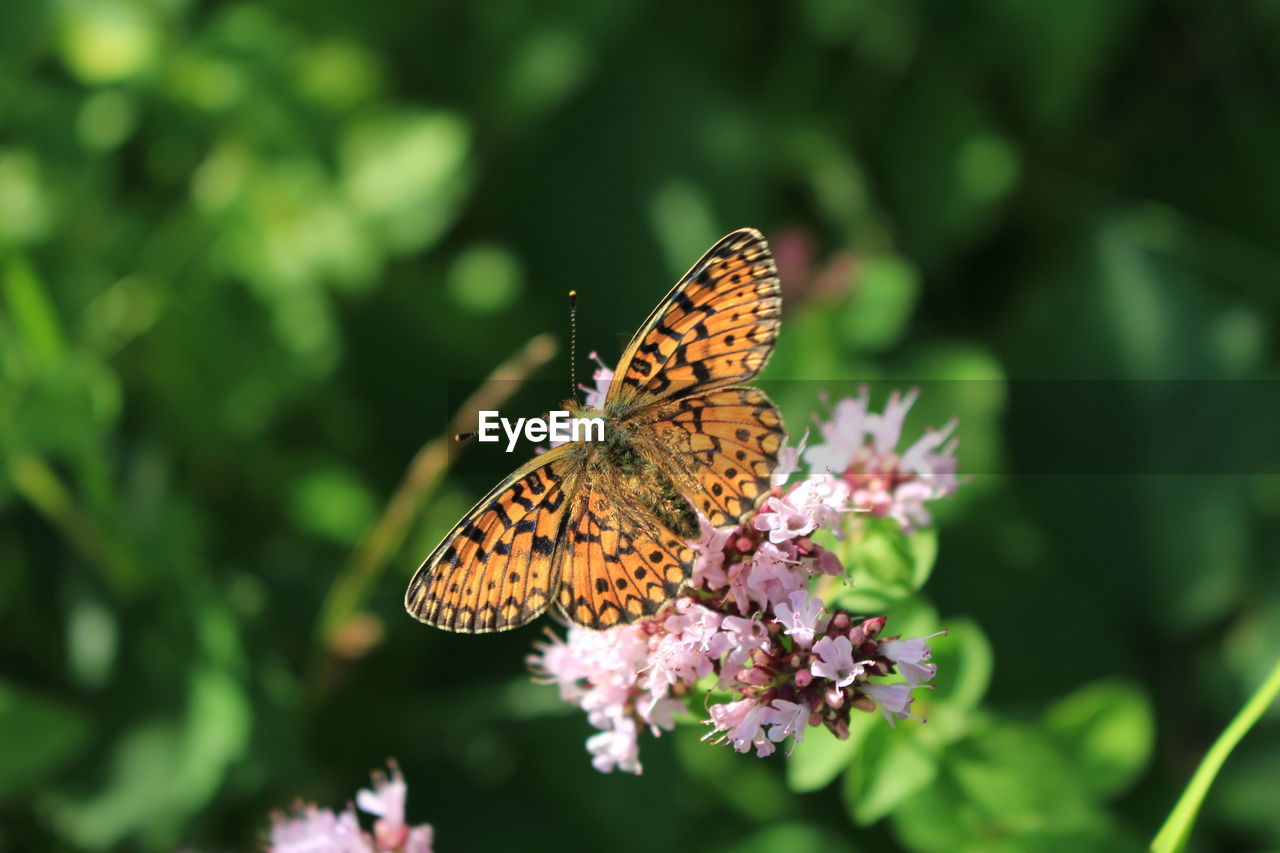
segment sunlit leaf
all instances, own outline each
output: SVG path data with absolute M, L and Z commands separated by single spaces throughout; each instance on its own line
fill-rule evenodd
M 1136 686 L 1121 680 L 1101 680 L 1079 688 L 1050 707 L 1045 716 L 1047 730 L 1059 738 L 1067 754 L 1080 765 L 1084 782 L 1099 794 L 1113 794 L 1125 789 L 1146 766 L 1154 743 L 1154 718 L 1148 699 Z

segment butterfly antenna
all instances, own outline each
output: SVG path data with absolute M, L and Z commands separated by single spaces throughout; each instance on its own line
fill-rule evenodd
M 455 434 L 454 438 L 455 442 L 460 443 L 469 439 L 475 436 L 477 434 L 474 432 L 467 432 Z
M 571 380 L 571 398 L 577 398 L 578 388 L 576 381 L 576 305 L 577 297 L 576 290 L 570 290 L 569 295 L 570 323 L 571 327 L 571 354 L 570 358 Z

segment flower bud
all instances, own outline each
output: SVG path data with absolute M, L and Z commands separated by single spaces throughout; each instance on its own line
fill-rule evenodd
M 867 639 L 873 639 L 878 636 L 884 626 L 887 618 L 883 616 L 879 616 L 863 621 L 861 625 Z
M 795 684 L 799 688 L 803 688 L 808 686 L 812 682 L 813 678 L 811 670 L 806 667 L 798 670 L 794 677 Z
M 867 712 L 872 712 L 876 710 L 877 706 L 874 700 L 863 694 L 857 694 L 854 699 L 850 702 L 850 707 Z
M 840 688 L 836 687 L 831 687 L 824 693 L 824 698 L 828 706 L 832 708 L 840 708 L 844 703 L 845 698 Z

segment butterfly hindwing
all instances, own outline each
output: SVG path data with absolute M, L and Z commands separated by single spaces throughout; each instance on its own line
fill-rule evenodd
M 675 596 L 691 572 L 695 554 L 685 538 L 670 529 L 637 503 L 634 485 L 625 484 L 615 472 L 606 468 L 594 473 L 574 503 L 566 533 L 567 542 L 561 558 L 558 606 L 569 620 L 589 628 L 604 629 L 650 615 Z
M 756 229 L 740 229 L 719 240 L 685 275 L 666 296 L 633 339 L 619 363 L 605 403 L 628 409 L 664 398 L 668 399 L 747 381 L 762 369 L 773 349 L 780 320 L 781 298 L 776 266 L 763 236 Z
M 737 523 L 771 487 L 771 477 L 786 435 L 780 412 L 765 393 L 752 387 L 732 387 L 691 395 L 647 409 L 635 417 L 652 428 L 658 446 L 652 451 L 673 474 L 695 506 L 716 527 Z
M 459 632 L 484 632 L 505 630 L 523 625 L 543 612 L 552 600 L 558 580 L 554 568 L 573 491 L 566 478 L 571 464 L 564 449 L 557 448 L 531 461 L 504 480 L 470 510 L 417 570 L 406 592 L 405 607 L 415 618 L 435 626 Z

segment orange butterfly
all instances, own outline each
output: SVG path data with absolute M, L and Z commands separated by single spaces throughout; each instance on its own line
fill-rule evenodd
M 675 596 L 690 575 L 695 554 L 689 543 L 701 534 L 695 506 L 718 528 L 738 523 L 767 490 L 785 435 L 779 411 L 762 391 L 737 384 L 757 376 L 771 354 L 778 331 L 781 302 L 775 263 L 761 233 L 743 228 L 718 241 L 667 294 L 624 351 L 600 413 L 572 399 L 564 404 L 573 417 L 604 417 L 605 441 L 564 443 L 522 466 L 480 500 L 429 555 L 409 583 L 404 604 L 419 621 L 458 632 L 487 632 L 518 628 L 542 613 L 554 601 L 569 620 L 591 629 L 605 629 L 653 613 Z

